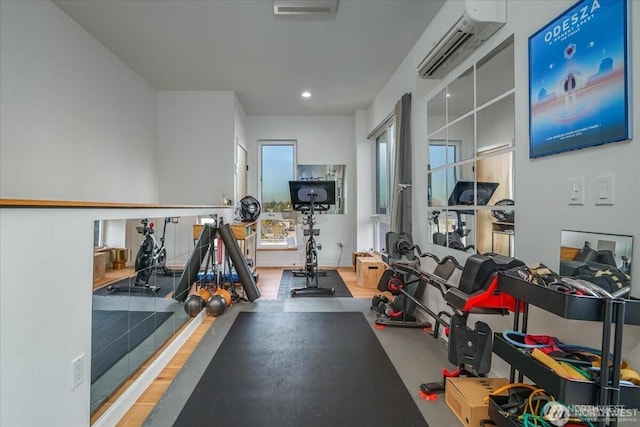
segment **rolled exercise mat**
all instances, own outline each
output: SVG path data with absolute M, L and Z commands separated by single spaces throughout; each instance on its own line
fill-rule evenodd
M 204 226 L 184 270 L 183 271 L 174 294 L 174 299 L 183 302 L 185 301 L 193 284 L 197 280 L 197 275 L 204 260 L 214 240 L 216 233 L 216 228 L 209 224 L 204 224 Z
M 222 238 L 225 248 L 228 252 L 237 273 L 246 295 L 249 301 L 253 301 L 260 297 L 260 292 L 253 276 L 244 257 L 237 241 L 229 224 L 223 224 L 219 229 L 219 233 Z

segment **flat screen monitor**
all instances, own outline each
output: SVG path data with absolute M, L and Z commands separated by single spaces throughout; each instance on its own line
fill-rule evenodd
M 478 206 L 487 205 L 492 196 L 499 185 L 499 183 L 487 182 L 477 182 L 477 194 L 476 192 L 473 181 L 458 181 L 455 186 L 449 198 L 448 203 L 449 206 L 474 205 Z M 474 210 L 464 210 L 459 212 L 462 214 L 474 214 Z
M 327 210 L 329 206 L 335 204 L 335 193 L 336 181 L 304 181 L 289 181 L 290 192 L 291 200 L 294 210 L 304 210 L 309 208 L 313 202 L 314 210 Z

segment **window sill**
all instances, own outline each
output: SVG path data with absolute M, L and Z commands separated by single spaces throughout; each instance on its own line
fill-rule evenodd
M 260 251 L 297 251 L 297 247 L 259 247 L 255 250 Z

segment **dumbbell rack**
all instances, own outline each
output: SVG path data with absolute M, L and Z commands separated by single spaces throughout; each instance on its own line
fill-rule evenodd
M 601 322 L 602 326 L 602 336 L 601 347 L 602 357 L 601 366 L 608 366 L 610 359 L 614 366 L 620 366 L 622 357 L 622 337 L 624 324 L 640 325 L 640 300 L 606 299 L 588 296 L 569 295 L 552 289 L 537 285 L 500 272 L 498 290 L 513 296 L 525 306 L 522 313 L 515 313 L 513 330 L 527 334 L 527 328 L 529 305 L 533 305 L 563 318 L 575 320 Z M 614 369 L 610 378 L 608 369 L 602 369 L 599 381 L 581 381 L 566 379 L 555 374 L 547 367 L 506 341 L 500 333 L 495 333 L 493 352 L 511 365 L 510 381 L 514 383 L 516 370 L 519 374 L 519 381 L 526 376 L 561 402 L 569 404 L 598 405 L 622 405 L 627 408 L 640 408 L 640 387 L 621 385 L 619 369 Z M 505 398 L 491 395 L 489 403 L 489 414 L 492 420 L 500 426 L 516 426 L 515 422 L 501 414 L 500 405 Z M 617 420 L 604 421 L 600 420 L 598 426 L 617 426 Z M 613 338 L 613 355 L 609 358 Z M 611 331 L 613 327 L 614 332 L 612 337 Z

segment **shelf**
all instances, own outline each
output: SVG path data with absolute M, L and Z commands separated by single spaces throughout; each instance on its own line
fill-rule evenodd
M 237 240 L 245 240 L 252 234 L 256 232 L 256 222 L 246 222 L 242 223 L 235 223 L 231 224 L 231 228 L 234 235 Z
M 521 425 L 516 422 L 510 417 L 505 417 L 501 409 L 501 405 L 506 404 L 509 398 L 508 396 L 497 396 L 489 395 L 488 413 L 489 417 L 497 426 L 502 427 L 517 427 Z
M 625 302 L 625 324 L 632 325 L 640 325 L 640 299 L 626 299 Z
M 594 321 L 601 321 L 604 313 L 604 305 L 602 299 L 595 297 L 569 295 L 555 290 L 530 283 L 503 273 L 499 273 L 498 290 L 509 294 L 520 300 L 567 319 Z
M 567 380 L 556 375 L 548 368 L 517 348 L 507 342 L 500 333 L 495 333 L 494 337 L 493 350 L 495 354 L 507 362 L 514 368 L 529 378 L 540 387 L 543 388 L 557 399 L 563 401 L 567 401 L 569 396 L 571 403 L 582 404 L 591 404 L 597 401 L 597 395 L 598 385 L 592 382 L 584 381 Z
M 507 342 L 500 333 L 494 333 L 493 352 L 531 380 L 559 400 L 576 404 L 594 404 L 598 397 L 599 384 L 591 381 L 580 381 L 565 379 L 554 374 L 550 369 L 519 349 Z M 629 408 L 640 408 L 640 387 L 621 386 L 620 398 L 619 403 Z
M 508 396 L 497 396 L 489 395 L 488 410 L 488 415 L 491 420 L 499 427 L 519 427 L 523 425 L 515 421 L 515 417 L 508 417 L 504 416 L 501 407 L 502 405 L 506 404 L 509 398 Z M 625 405 L 621 399 L 621 405 L 624 405 L 628 408 L 634 408 L 631 406 Z
M 236 238 L 246 260 L 250 260 L 250 266 L 256 266 L 257 234 L 257 222 L 243 222 L 241 223 L 236 223 L 230 224 L 231 229 L 235 238 Z
M 604 300 L 597 297 L 572 295 L 527 282 L 521 279 L 499 272 L 498 290 L 509 294 L 520 300 L 567 319 L 591 321 L 604 321 Z M 640 300 L 629 300 L 625 300 L 625 324 L 640 325 Z

